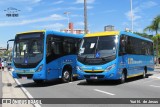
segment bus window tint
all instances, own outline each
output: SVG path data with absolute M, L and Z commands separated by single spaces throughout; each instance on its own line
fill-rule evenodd
M 127 44 L 127 36 L 123 35 L 120 37 L 120 44 L 119 48 L 120 46 L 119 52 L 120 56 L 121 54 L 125 54 L 127 50 L 127 46 L 131 45 L 130 44 L 129 41 Z
M 55 36 L 51 37 L 53 36 L 48 36 L 47 41 L 47 57 L 51 56 L 50 57 L 52 56 L 57 57 L 55 56 L 59 55 L 57 56 L 62 55 L 63 51 L 62 53 L 62 38 L 58 37 L 53 37 Z
M 99 37 L 98 45 L 97 49 L 97 53 L 98 51 L 101 55 L 101 57 L 106 57 L 111 56 L 116 54 L 116 44 L 114 40 L 116 39 L 115 36 L 106 36 L 104 37 Z
M 63 45 L 64 53 L 67 54 L 72 54 L 77 53 L 77 43 L 75 39 L 73 38 L 64 38 Z
M 78 43 L 79 39 L 78 39 L 67 37 L 63 38 L 65 37 L 62 37 L 54 35 L 49 35 L 47 38 L 47 62 L 53 61 L 55 59 L 59 58 L 64 55 L 77 54 L 78 48 Z
M 126 50 L 127 54 L 131 54 L 146 55 L 153 55 L 153 43 L 151 42 L 140 39 L 134 37 L 128 36 L 127 45 L 126 46 Z

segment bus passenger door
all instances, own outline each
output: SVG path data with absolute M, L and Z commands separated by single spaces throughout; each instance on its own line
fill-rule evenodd
M 47 38 L 47 50 L 46 55 L 47 71 L 47 78 L 48 80 L 55 79 L 59 78 L 59 74 L 61 73 L 61 58 L 63 54 L 62 47 L 62 39 L 63 41 L 62 37 L 60 37 L 53 35 L 49 35 Z
M 122 73 L 122 70 L 126 68 L 128 71 L 128 66 L 129 68 L 128 63 L 128 55 L 126 50 L 127 44 L 127 36 L 125 35 L 121 35 L 120 37 L 120 41 L 119 45 L 120 43 L 119 48 L 119 68 L 121 71 Z

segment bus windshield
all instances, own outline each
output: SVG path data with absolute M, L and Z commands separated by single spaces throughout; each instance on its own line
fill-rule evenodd
M 92 37 L 84 38 L 82 42 L 82 48 L 80 50 L 79 54 L 83 57 L 91 58 L 95 58 L 108 57 L 116 54 L 116 47 L 115 38 L 116 40 L 115 36 L 103 36 L 105 37 L 101 36 L 103 37 Z
M 34 33 L 30 34 L 23 34 L 17 35 L 15 40 L 14 47 L 14 53 L 13 57 L 14 59 L 14 63 L 16 67 L 24 67 L 28 68 L 37 66 L 38 63 L 42 60 L 43 56 L 43 38 L 44 38 L 42 34 L 40 33 Z
M 107 36 L 91 37 L 85 37 L 82 42 L 78 57 L 79 57 L 78 59 L 84 60 L 80 62 L 86 62 L 86 60 L 87 58 L 92 59 L 101 59 L 103 60 L 99 62 L 103 62 L 105 63 L 114 59 L 115 59 L 116 55 L 116 46 L 118 45 L 116 45 L 118 41 L 118 37 L 114 35 L 109 35 L 111 36 Z

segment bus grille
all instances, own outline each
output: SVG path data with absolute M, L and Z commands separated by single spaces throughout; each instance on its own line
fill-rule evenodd
M 86 73 L 101 73 L 105 71 L 103 71 L 83 71 Z

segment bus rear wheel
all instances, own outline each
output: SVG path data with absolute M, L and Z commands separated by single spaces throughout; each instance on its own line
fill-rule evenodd
M 142 77 L 143 75 L 143 78 L 146 78 L 146 72 L 144 70 Z
M 71 79 L 71 74 L 69 70 L 64 70 L 62 76 L 62 82 L 66 83 L 70 81 Z
M 147 68 L 145 66 L 143 73 L 142 78 L 146 78 Z

